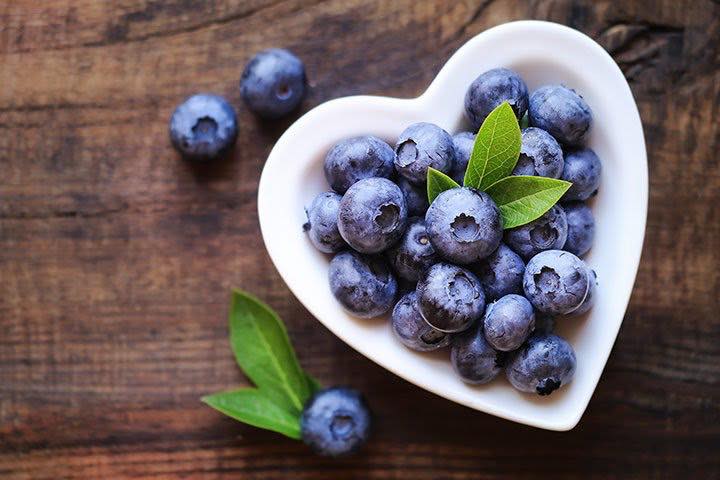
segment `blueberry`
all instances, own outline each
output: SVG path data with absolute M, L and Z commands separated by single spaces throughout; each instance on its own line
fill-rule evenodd
M 367 178 L 357 182 L 350 187 L 341 200 L 338 217 L 338 228 L 343 239 L 354 249 L 362 253 L 378 253 L 385 250 L 397 241 L 404 233 L 407 221 L 407 210 L 404 197 L 399 187 L 389 180 L 382 178 Z
M 237 116 L 232 106 L 222 96 L 206 93 L 199 93 L 188 98 L 176 108 L 171 117 L 169 129 L 171 142 L 176 150 L 189 160 L 204 161 L 217 157 L 224 153 L 235 143 L 238 133 Z
M 526 84 L 518 74 L 506 68 L 496 68 L 483 73 L 472 82 L 465 96 L 465 112 L 475 131 L 479 129 L 486 117 L 498 106 L 505 101 L 509 103 L 518 119 L 522 118 L 528 107 L 528 90 Z
M 326 253 L 334 253 L 345 247 L 346 243 L 340 235 L 337 225 L 337 221 L 340 201 L 342 197 L 334 192 L 323 192 L 318 195 L 312 203 L 310 208 L 306 210 L 308 221 L 303 227 L 315 247 L 320 251 Z
M 525 297 L 515 294 L 511 294 L 502 297 L 496 301 L 488 305 L 483 320 L 483 326 L 486 340 L 495 349 L 501 351 L 512 351 L 518 348 L 528 337 L 535 327 L 535 317 L 532 305 Z
M 499 247 L 489 256 L 482 260 L 478 263 L 471 266 L 472 271 L 477 275 L 480 280 L 487 299 L 493 300 L 509 294 L 522 292 L 522 280 L 525 269 L 525 264 L 521 257 L 502 242 Z
M 326 156 L 324 163 L 324 170 L 327 181 L 336 192 L 344 194 L 350 186 L 362 179 L 374 177 L 390 178 L 394 172 L 394 166 L 395 154 L 392 148 L 384 141 L 374 136 L 362 136 L 343 140 L 332 147 Z
M 477 261 L 488 256 L 497 249 L 502 239 L 502 219 L 498 208 L 491 198 L 486 193 L 463 187 L 450 189 L 439 194 L 430 206 L 425 216 L 427 232 L 434 247 L 441 255 L 453 263 L 466 264 Z
M 565 157 L 562 179 L 573 183 L 564 196 L 562 200 L 586 200 L 595 194 L 600 184 L 601 170 L 601 163 L 595 152 L 590 149 L 580 149 L 568 153 Z
M 529 100 L 529 124 L 545 130 L 561 143 L 569 145 L 579 145 L 583 142 L 592 122 L 592 113 L 586 102 L 573 90 L 562 85 L 546 85 L 533 92 Z
M 453 141 L 455 153 L 455 163 L 450 175 L 459 185 L 463 185 L 465 174 L 473 148 L 475 140 L 475 135 L 471 132 L 460 132 L 453 136 Z
M 250 110 L 262 117 L 272 119 L 281 117 L 296 109 L 305 95 L 306 83 L 305 69 L 303 63 L 294 55 L 287 50 L 274 48 L 262 51 L 255 55 L 247 64 L 240 79 L 240 90 L 242 98 Z
M 533 257 L 527 264 L 523 280 L 523 284 L 525 296 L 539 312 L 554 315 L 567 315 L 578 309 L 592 290 L 595 279 L 593 273 L 581 259 L 571 253 L 559 250 L 549 250 L 540 253 Z
M 571 381 L 576 369 L 576 358 L 572 346 L 565 340 L 557 335 L 545 333 L 538 333 L 530 337 L 526 343 L 510 360 L 506 367 L 506 375 L 511 384 L 517 389 L 524 392 L 534 392 L 542 396 L 549 394 Z
M 484 384 L 494 379 L 501 372 L 506 354 L 497 351 L 487 342 L 480 324 L 454 337 L 451 348 L 451 364 L 457 375 L 465 382 L 475 384 Z
M 564 211 L 559 205 L 555 205 L 547 212 L 537 219 L 527 224 L 508 230 L 505 234 L 505 242 L 517 253 L 526 260 L 531 258 L 541 251 L 562 248 L 565 243 L 567 238 L 568 228 L 566 215 Z
M 479 281 L 476 276 L 466 269 L 448 263 L 438 263 L 428 269 L 418 283 L 417 288 L 419 310 L 425 319 L 430 325 L 438 330 L 450 333 L 462 331 L 468 328 L 482 315 L 485 305 L 485 296 Z
M 426 181 L 429 166 L 444 173 L 449 173 L 453 167 L 455 160 L 455 155 L 452 137 L 443 129 L 433 124 L 421 122 L 413 124 L 403 131 L 399 137 L 395 149 L 396 154 L 395 165 L 397 172 L 415 185 L 424 185 Z
M 424 217 L 429 205 L 426 186 L 416 186 L 403 177 L 399 177 L 396 182 L 403 193 L 405 198 L 409 216 L 419 216 Z
M 358 450 L 369 438 L 371 423 L 371 416 L 368 406 L 360 393 L 352 389 L 341 387 L 334 387 L 318 391 L 307 403 L 301 417 L 301 432 L 303 441 L 317 453 L 324 456 L 337 457 L 350 454 Z
M 418 310 L 417 297 L 417 293 L 413 291 L 403 296 L 395 306 L 392 313 L 391 322 L 393 330 L 399 340 L 406 346 L 411 349 L 422 352 L 436 350 L 449 345 L 451 336 L 448 334 L 435 329 L 426 322 Z
M 591 210 L 584 202 L 569 202 L 562 205 L 566 213 L 568 226 L 568 237 L 563 249 L 572 253 L 578 256 L 582 256 L 589 251 L 593 243 L 595 227 L 594 218 Z
M 594 306 L 596 290 L 597 290 L 597 278 L 596 273 L 592 270 L 590 270 L 590 286 L 584 300 L 579 307 L 566 315 L 571 316 L 576 316 L 581 315 L 587 312 Z
M 543 130 L 535 127 L 531 127 L 523 130 L 521 136 L 521 149 L 519 158 L 516 166 L 513 172 L 514 175 L 529 175 L 553 178 L 560 178 L 563 170 L 563 153 L 559 144 L 550 134 Z
M 425 225 L 423 220 L 419 218 L 413 218 L 408 222 L 408 226 L 400 241 L 388 251 L 388 259 L 398 276 L 408 281 L 417 282 L 425 270 L 440 260 L 427 235 Z
M 332 293 L 345 309 L 357 316 L 363 318 L 370 318 L 382 315 L 392 307 L 395 299 L 398 287 L 397 282 L 383 258 L 379 256 L 365 255 L 350 251 L 344 251 L 335 255 L 329 266 L 329 282 Z

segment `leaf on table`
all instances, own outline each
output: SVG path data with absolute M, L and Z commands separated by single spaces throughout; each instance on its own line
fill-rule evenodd
M 311 393 L 305 373 L 301 368 L 291 345 L 284 325 L 275 312 L 268 306 L 253 296 L 243 291 L 234 290 L 230 310 L 230 339 L 233 352 L 239 365 L 252 382 L 271 400 L 277 405 L 299 415 Z
M 528 223 L 540 217 L 559 201 L 563 195 L 573 183 L 567 181 L 535 176 L 509 176 L 491 185 L 486 191 L 497 204 L 503 219 L 503 225 L 505 229 L 514 228 Z
M 427 191 L 429 203 L 432 203 L 437 196 L 444 191 L 447 190 L 460 187 L 452 178 L 440 171 L 430 167 L 427 173 Z
M 202 401 L 211 407 L 234 419 L 253 426 L 277 432 L 294 439 L 301 439 L 300 419 L 298 415 L 277 404 L 262 391 L 254 388 L 247 388 L 225 392 L 220 392 L 203 397 Z
M 511 174 L 518 160 L 521 146 L 520 128 L 516 117 L 508 102 L 503 102 L 490 113 L 481 126 L 476 136 L 475 141 L 464 179 L 464 185 L 484 191 L 492 184 Z

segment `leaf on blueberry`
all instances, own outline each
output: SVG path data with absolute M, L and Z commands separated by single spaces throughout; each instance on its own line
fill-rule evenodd
M 503 102 L 490 113 L 481 126 L 476 136 L 475 141 L 464 179 L 464 186 L 475 188 L 484 191 L 493 184 L 511 174 L 518 160 L 521 146 L 520 128 L 516 116 L 508 102 Z
M 288 411 L 284 406 L 277 404 L 260 390 L 253 388 L 245 388 L 232 391 L 215 393 L 202 398 L 203 402 L 222 413 L 246 424 L 280 433 L 294 439 L 301 439 L 300 419 L 298 415 Z
M 444 191 L 461 186 L 450 177 L 442 172 L 429 166 L 427 174 L 427 191 L 429 203 L 432 203 L 437 196 Z
M 508 176 L 498 181 L 486 189 L 486 193 L 490 195 L 497 205 L 503 218 L 503 225 L 505 229 L 514 228 L 528 223 L 538 218 L 548 211 L 563 195 L 573 183 L 567 181 L 535 176 Z

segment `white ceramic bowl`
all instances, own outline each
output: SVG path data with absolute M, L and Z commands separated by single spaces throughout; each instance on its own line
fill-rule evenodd
M 471 39 L 451 57 L 424 94 L 414 99 L 359 96 L 336 99 L 320 105 L 297 120 L 279 139 L 268 158 L 259 184 L 258 205 L 261 230 L 269 255 L 291 291 L 320 322 L 362 354 L 408 381 L 457 403 L 514 421 L 552 430 L 569 430 L 576 425 L 587 406 L 603 370 L 622 321 L 629 300 L 639 262 L 645 228 L 648 192 L 647 160 L 640 118 L 628 84 L 612 58 L 594 41 L 580 32 L 557 24 L 534 21 L 519 21 L 492 28 Z M 546 398 L 514 391 L 503 375 L 486 386 L 465 385 L 452 371 L 447 351 L 428 354 L 416 353 L 404 347 L 394 337 L 386 319 L 361 320 L 346 313 L 329 291 L 327 274 L 330 257 L 315 250 L 300 227 L 306 220 L 304 209 L 319 192 L 329 190 L 323 172 L 323 160 L 330 147 L 343 138 L 367 134 L 377 135 L 393 145 L 398 135 L 411 123 L 422 121 L 436 123 L 451 133 L 467 129 L 463 105 L 466 89 L 478 75 L 494 67 L 508 67 L 520 73 L 531 91 L 546 83 L 564 83 L 580 92 L 591 107 L 595 118 L 587 143 L 603 161 L 602 186 L 592 205 L 596 220 L 595 243 L 586 260 L 598 274 L 599 285 L 595 306 L 586 317 L 558 320 L 556 330 L 573 344 L 577 355 L 577 370 L 573 382 Z

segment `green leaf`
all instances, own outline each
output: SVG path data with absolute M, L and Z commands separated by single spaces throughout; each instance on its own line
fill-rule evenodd
M 526 112 L 521 119 L 519 123 L 520 129 L 522 130 L 529 127 L 529 114 Z
M 306 380 L 307 380 L 311 395 L 315 393 L 323 388 L 319 381 L 309 374 L 306 373 Z
M 211 407 L 234 419 L 253 426 L 277 432 L 294 439 L 301 439 L 300 417 L 293 412 L 288 411 L 282 406 L 277 404 L 270 398 L 266 396 L 262 390 L 248 388 L 225 392 L 220 392 L 203 397 L 202 401 Z
M 490 186 L 486 191 L 499 207 L 503 220 L 503 225 L 505 229 L 517 227 L 528 223 L 538 218 L 548 211 L 563 195 L 573 183 L 567 181 L 535 176 L 509 176 Z
M 310 388 L 304 372 L 301 368 L 289 340 L 283 323 L 272 309 L 253 296 L 243 291 L 234 290 L 230 310 L 230 342 L 238 364 L 254 384 L 271 400 L 277 405 L 299 415 L 310 395 Z
M 442 172 L 429 166 L 427 174 L 427 191 L 429 203 L 432 203 L 437 196 L 444 191 L 447 190 L 460 187 L 460 185 L 447 175 Z
M 503 102 L 490 113 L 481 126 L 476 136 L 475 141 L 464 179 L 464 185 L 485 191 L 490 185 L 511 174 L 518 160 L 521 146 L 520 128 L 516 117 L 508 102 Z

